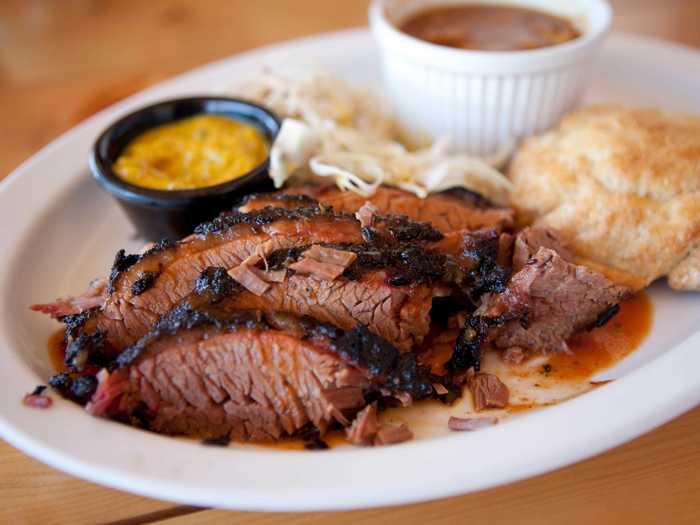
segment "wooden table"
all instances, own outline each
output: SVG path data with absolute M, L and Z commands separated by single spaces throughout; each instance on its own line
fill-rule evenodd
M 0 178 L 46 143 L 96 110 L 152 83 L 205 62 L 268 43 L 319 32 L 365 24 L 367 1 L 359 0 L 330 1 L 326 0 L 215 0 L 197 1 L 1 0 L 0 13 Z M 294 515 L 239 513 L 191 508 L 139 497 L 83 482 L 45 466 L 0 441 L 0 523 L 114 523 L 127 524 L 160 523 L 178 525 L 201 523 L 301 524 L 322 521 L 327 525 L 357 523 L 469 523 L 511 524 L 700 523 L 700 407 L 644 437 L 588 461 L 529 480 L 479 493 L 425 504 L 347 513 Z M 663 37 L 700 47 L 700 2 L 696 0 L 615 0 L 616 28 Z M 653 397 L 654 385 L 649 386 L 649 395 Z

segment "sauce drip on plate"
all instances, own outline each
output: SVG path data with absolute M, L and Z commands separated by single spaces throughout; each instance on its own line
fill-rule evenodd
M 65 334 L 65 329 L 60 329 L 55 332 L 49 337 L 48 346 L 48 355 L 52 369 L 57 373 L 67 371 L 64 361 L 66 347 L 64 338 Z
M 550 368 L 548 372 L 552 378 L 571 380 L 587 378 L 617 363 L 636 349 L 648 334 L 652 325 L 653 311 L 651 302 L 646 294 L 640 293 L 620 304 L 620 312 L 602 327 L 575 335 L 568 343 L 571 353 L 567 354 L 562 353 L 551 356 L 548 363 Z
M 400 29 L 409 35 L 434 44 L 468 50 L 509 51 L 533 49 L 557 45 L 579 37 L 580 33 L 569 20 L 536 10 L 518 7 L 471 4 L 451 7 L 439 7 L 420 12 L 401 24 Z
M 299 437 L 284 437 L 278 441 L 264 442 L 243 442 L 243 444 L 251 444 L 259 447 L 270 448 L 278 450 L 295 451 L 301 451 L 308 450 L 307 446 L 308 442 Z M 332 430 L 320 438 L 330 449 L 347 443 L 345 431 Z

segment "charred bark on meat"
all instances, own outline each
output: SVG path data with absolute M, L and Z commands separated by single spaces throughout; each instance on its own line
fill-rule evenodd
M 486 293 L 502 293 L 505 289 L 511 275 L 511 268 L 502 266 L 498 263 L 499 257 L 499 234 L 493 230 L 486 230 L 472 235 L 466 239 L 463 256 L 467 260 L 472 261 L 472 266 L 467 275 L 465 282 L 473 302 L 477 304 L 482 295 Z
M 132 283 L 131 292 L 134 297 L 140 295 L 152 287 L 155 281 L 160 274 L 160 272 L 155 272 L 147 271 L 143 272 L 141 277 Z
M 73 401 L 81 405 L 85 405 L 90 399 L 94 393 L 97 387 L 97 381 L 94 376 L 88 375 L 72 377 L 71 374 L 63 372 L 51 376 L 48 382 L 51 387 L 64 397 Z
M 235 211 L 225 213 L 207 223 L 201 224 L 194 229 L 194 234 L 203 237 L 220 232 L 237 225 L 243 224 L 255 227 L 273 223 L 282 220 L 299 220 L 303 219 L 330 218 L 354 220 L 354 216 L 350 214 L 335 214 L 332 208 L 318 206 L 316 207 L 292 208 L 281 208 L 267 207 L 247 213 L 242 213 Z
M 107 289 L 107 293 L 110 294 L 114 292 L 114 285 L 119 275 L 126 271 L 138 262 L 157 253 L 167 250 L 174 247 L 176 243 L 168 239 L 162 239 L 141 254 L 126 254 L 125 249 L 120 249 L 116 255 L 110 272 Z

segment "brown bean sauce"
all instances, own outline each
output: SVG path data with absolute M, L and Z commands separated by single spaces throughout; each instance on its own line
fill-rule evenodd
M 431 43 L 455 48 L 473 50 L 504 51 L 527 50 L 557 45 L 575 39 L 581 35 L 571 21 L 541 11 L 518 7 L 470 4 L 460 6 L 440 7 L 419 12 L 400 25 L 400 30 L 412 36 Z

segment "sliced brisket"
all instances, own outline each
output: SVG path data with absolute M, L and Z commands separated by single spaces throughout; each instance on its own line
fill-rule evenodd
M 430 395 L 451 403 L 468 377 L 477 410 L 506 406 L 509 391 L 494 375 L 464 372 L 473 367 L 478 373 L 480 354 L 487 347 L 506 349 L 515 361 L 529 351 L 559 351 L 574 332 L 606 322 L 629 291 L 588 268 L 575 265 L 554 231 L 528 227 L 514 237 L 512 211 L 496 208 L 474 195 L 449 192 L 421 199 L 395 188 L 382 188 L 370 199 L 323 186 L 249 198 L 240 211 L 225 213 L 181 242 L 160 242 L 138 255 L 117 254 L 109 279 L 95 285 L 83 296 L 34 307 L 66 322 L 66 361 L 72 371 L 53 377 L 51 385 L 65 396 L 86 403 L 90 413 L 117 418 L 161 432 L 213 439 L 275 439 L 314 428 L 324 432 L 329 425 L 344 425 L 352 442 L 367 444 L 397 443 L 411 437 L 407 428 L 379 426 L 375 413 L 386 395 L 405 404 Z
M 90 283 L 86 292 L 79 296 L 59 299 L 52 303 L 31 305 L 31 309 L 42 313 L 50 315 L 55 318 L 64 318 L 70 316 L 78 315 L 88 310 L 101 307 L 104 303 L 107 284 L 107 279 L 96 279 Z
M 103 333 L 105 338 L 105 349 L 120 349 L 135 341 L 180 300 L 192 291 L 196 279 L 205 268 L 215 266 L 232 269 L 252 255 L 265 256 L 277 250 L 322 242 L 327 242 L 340 244 L 362 242 L 362 235 L 358 223 L 354 217 L 316 210 L 265 210 L 248 214 L 231 215 L 201 226 L 198 234 L 177 243 L 159 243 L 141 255 L 126 256 L 121 250 L 117 255 L 109 281 L 108 292 L 99 302 L 105 305 L 93 313 L 90 323 L 82 330 Z M 57 313 L 55 309 L 45 305 L 34 308 L 50 313 Z M 141 286 L 144 278 L 148 279 L 148 287 Z M 66 312 L 60 312 L 56 316 L 63 317 Z
M 573 257 L 569 250 L 565 247 L 557 232 L 549 228 L 536 226 L 525 228 L 516 235 L 513 247 L 512 267 L 514 271 L 518 271 L 523 268 L 530 258 L 535 255 L 539 248 L 548 248 L 554 251 L 565 260 L 571 262 Z
M 145 405 L 149 428 L 159 432 L 209 438 L 227 435 L 237 439 L 268 440 L 291 434 L 310 422 L 322 430 L 333 421 L 347 422 L 343 412 L 347 405 L 334 404 L 341 377 L 353 373 L 341 359 L 327 351 L 326 345 L 319 341 L 299 338 L 283 331 L 242 328 L 234 331 L 222 332 L 209 328 L 197 328 L 158 340 L 149 345 L 147 353 L 131 366 L 111 372 L 106 381 L 119 384 L 121 391 L 106 406 L 96 399 L 87 406 L 92 413 L 101 415 L 101 407 L 105 407 L 103 414 L 131 419 L 136 411 Z M 362 389 L 366 381 L 352 386 Z
M 484 228 L 492 228 L 500 231 L 506 229 L 512 228 L 514 221 L 514 214 L 511 209 L 494 207 L 487 201 L 476 194 L 463 190 L 453 190 L 437 194 L 432 194 L 423 199 L 397 188 L 381 187 L 370 197 L 364 197 L 352 192 L 342 191 L 331 185 L 320 185 L 292 188 L 281 194 L 259 195 L 250 198 L 239 210 L 246 211 L 280 205 L 292 208 L 308 205 L 315 200 L 329 206 L 339 212 L 355 213 L 367 202 L 371 203 L 381 214 L 404 215 L 414 220 L 429 222 L 443 233 L 459 230 L 474 230 Z
M 69 364 L 80 370 L 88 354 L 108 359 L 146 333 L 150 327 L 193 289 L 197 278 L 205 268 L 220 267 L 247 289 L 229 301 L 231 309 L 258 308 L 268 311 L 287 311 L 301 315 L 310 315 L 348 330 L 359 321 L 403 350 L 408 350 L 421 341 L 428 330 L 433 297 L 449 295 L 452 285 L 467 291 L 472 299 L 489 290 L 500 290 L 507 275 L 497 264 L 499 238 L 496 232 L 488 230 L 473 233 L 454 232 L 444 236 L 427 223 L 418 223 L 403 217 L 387 216 L 375 217 L 372 226 L 363 228 L 353 216 L 336 214 L 317 206 L 312 208 L 291 210 L 266 208 L 248 213 L 226 215 L 199 229 L 201 233 L 179 242 L 156 245 L 140 256 L 128 256 L 120 252 L 115 261 L 104 306 L 90 311 L 89 318 L 69 334 Z M 145 275 L 149 285 L 141 286 Z
M 291 434 L 310 423 L 323 432 L 333 421 L 347 426 L 355 413 L 365 405 L 365 393 L 381 391 L 418 399 L 432 394 L 431 379 L 427 370 L 418 366 L 413 356 L 402 357 L 395 348 L 359 325 L 349 333 L 311 319 L 281 314 L 266 314 L 256 311 L 231 312 L 220 303 L 210 304 L 206 293 L 200 296 L 192 296 L 167 315 L 136 343 L 124 350 L 112 365 L 98 374 L 99 386 L 87 407 L 91 413 L 138 423 L 160 432 L 210 438 L 225 436 L 240 439 L 268 440 Z
M 456 344 L 456 349 L 449 366 L 454 369 L 478 367 L 481 353 L 489 344 L 497 348 L 547 352 L 563 351 L 567 349 L 566 340 L 576 332 L 598 326 L 608 320 L 617 311 L 618 303 L 630 295 L 630 290 L 585 267 L 568 262 L 551 249 L 542 247 L 525 264 L 521 270 L 515 273 L 502 293 L 485 295 L 479 308 L 467 318 Z
M 358 281 L 341 278 L 334 280 L 319 280 L 306 275 L 296 274 L 288 276 L 282 283 L 271 283 L 264 294 L 258 295 L 246 291 L 233 295 L 222 304 L 233 310 L 254 308 L 269 311 L 284 311 L 299 315 L 306 315 L 346 330 L 352 329 L 358 322 L 364 324 L 373 332 L 386 339 L 403 351 L 407 351 L 422 340 L 429 329 L 432 300 L 436 290 L 434 286 L 418 284 L 403 286 L 392 286 L 387 283 L 387 275 L 382 270 L 364 274 Z
M 568 262 L 551 249 L 540 247 L 520 271 L 514 275 L 503 297 L 518 303 L 517 309 L 524 303 L 528 317 L 507 322 L 496 330 L 493 339 L 495 346 L 502 348 L 516 347 L 544 351 L 560 351 L 566 349 L 566 340 L 576 332 L 594 326 L 599 317 L 614 308 L 630 294 L 630 290 L 612 282 L 604 276 L 585 267 Z M 485 307 L 486 311 L 499 302 L 499 298 L 495 298 Z

